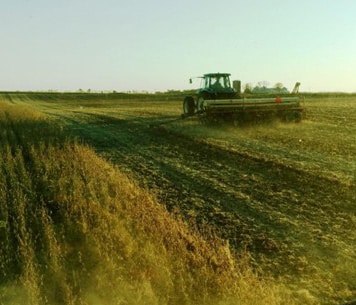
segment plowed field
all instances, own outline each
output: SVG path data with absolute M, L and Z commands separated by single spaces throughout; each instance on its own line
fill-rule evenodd
M 174 100 L 161 101 L 154 99 L 133 100 L 114 98 L 101 95 L 89 99 L 85 95 L 74 98 L 63 95 L 34 95 L 14 94 L 2 98 L 15 103 L 29 105 L 61 121 L 69 132 L 94 148 L 101 155 L 108 159 L 156 194 L 159 201 L 207 234 L 214 232 L 228 241 L 236 251 L 247 250 L 257 270 L 265 275 L 279 277 L 300 293 L 304 293 L 310 302 L 316 299 L 324 304 L 356 298 L 356 97 L 337 97 L 306 99 L 307 119 L 298 124 L 266 123 L 236 127 L 228 125 L 208 126 L 195 117 L 184 120 L 178 119 L 181 112 L 181 102 Z

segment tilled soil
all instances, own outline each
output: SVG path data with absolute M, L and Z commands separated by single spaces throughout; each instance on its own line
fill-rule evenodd
M 346 185 L 334 179 L 319 176 L 309 171 L 276 161 L 267 155 L 261 156 L 243 150 L 231 149 L 179 133 L 163 123 L 174 120 L 174 116 L 159 119 L 156 115 L 137 116 L 125 112 L 72 110 L 56 109 L 46 105 L 46 113 L 58 116 L 64 121 L 69 132 L 94 148 L 97 152 L 134 178 L 142 186 L 155 193 L 159 202 L 207 235 L 213 233 L 228 241 L 232 248 L 239 252 L 247 250 L 251 255 L 251 262 L 264 273 L 282 277 L 298 288 L 305 287 L 314 294 L 330 299 L 342 288 L 350 295 L 356 295 L 356 286 L 347 286 L 351 282 L 356 282 L 356 272 L 352 269 L 356 261 L 356 218 L 354 205 L 356 201 L 355 185 Z M 320 292 L 324 285 L 333 289 Z M 315 283 L 317 273 L 320 283 Z M 344 276 L 353 278 L 342 281 Z
M 163 125 L 151 126 L 147 120 L 118 119 L 108 116 L 81 112 L 80 122 L 76 123 L 75 116 L 71 125 L 72 130 L 105 157 L 118 165 L 123 170 L 134 176 L 140 184 L 156 193 L 160 202 L 166 205 L 168 210 L 178 212 L 186 219 L 202 228 L 208 224 L 223 238 L 228 240 L 235 250 L 245 248 L 252 251 L 257 257 L 261 254 L 274 260 L 274 264 L 281 257 L 284 261 L 286 256 L 290 255 L 290 264 L 304 272 L 305 266 L 299 259 L 309 251 L 319 253 L 332 252 L 333 236 L 340 234 L 345 235 L 345 244 L 348 238 L 355 239 L 355 234 L 345 234 L 344 228 L 354 220 L 347 212 L 355 203 L 355 194 L 349 189 L 333 181 L 319 178 L 301 170 L 276 163 L 266 158 L 257 158 L 245 153 L 240 153 L 219 147 L 169 131 Z M 310 243 L 310 250 L 301 245 L 297 250 L 298 238 L 302 244 L 307 239 Z M 283 263 L 277 271 L 282 272 Z M 83 115 L 88 123 L 83 124 Z

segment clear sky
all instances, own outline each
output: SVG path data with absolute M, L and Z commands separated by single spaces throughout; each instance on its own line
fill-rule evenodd
M 199 81 L 190 86 L 188 78 L 210 72 L 230 72 L 233 79 L 240 79 L 243 85 L 249 83 L 255 85 L 260 81 L 267 81 L 271 86 L 280 81 L 290 90 L 296 81 L 301 81 L 301 91 L 335 91 L 356 92 L 356 0 L 226 0 L 222 1 L 198 0 L 0 0 L 0 90 L 76 90 L 80 89 L 128 91 L 133 90 L 157 91 L 191 89 L 199 87 Z

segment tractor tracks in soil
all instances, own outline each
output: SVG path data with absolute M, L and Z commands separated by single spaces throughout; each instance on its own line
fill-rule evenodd
M 356 273 L 354 268 L 356 260 L 356 215 L 355 211 L 356 193 L 355 184 L 347 185 L 333 176 L 329 179 L 305 168 L 299 168 L 295 162 L 284 163 L 267 150 L 254 151 L 258 144 L 246 147 L 235 143 L 221 144 L 217 141 L 212 142 L 193 136 L 185 135 L 169 126 L 170 121 L 178 120 L 172 115 L 163 116 L 159 107 L 144 109 L 145 103 L 133 112 L 131 103 L 123 103 L 120 109 L 113 108 L 81 107 L 77 102 L 62 104 L 56 101 L 34 101 L 26 97 L 8 101 L 17 104 L 30 104 L 38 110 L 61 121 L 66 131 L 92 147 L 98 154 L 117 166 L 140 184 L 154 193 L 160 203 L 165 205 L 169 211 L 176 213 L 205 234 L 210 234 L 210 230 L 227 240 L 233 249 L 238 251 L 247 249 L 252 258 L 251 263 L 264 274 L 278 276 L 293 287 L 305 287 L 313 294 L 332 299 L 339 290 L 354 296 L 356 292 Z M 288 152 L 288 146 L 283 142 L 275 144 Z M 164 113 L 175 113 L 170 110 Z
M 149 118 L 132 118 L 121 114 L 119 118 L 109 115 L 82 111 L 61 117 L 68 123 L 69 131 L 94 148 L 99 154 L 118 166 L 123 171 L 134 177 L 143 186 L 154 192 L 161 203 L 166 205 L 169 211 L 179 212 L 188 222 L 196 224 L 200 229 L 205 228 L 207 224 L 220 236 L 225 239 L 236 249 L 248 248 L 258 262 L 262 256 L 270 262 L 270 269 L 280 274 L 290 272 L 291 268 L 296 272 L 311 272 L 300 258 L 306 256 L 317 261 L 321 254 L 340 258 L 348 244 L 355 244 L 356 236 L 349 228 L 354 228 L 355 217 L 350 212 L 355 201 L 355 195 L 353 191 L 328 180 L 317 177 L 310 173 L 276 163 L 266 157 L 262 159 L 209 144 L 169 130 L 163 125 L 156 124 Z M 356 259 L 356 252 L 352 250 L 347 252 L 348 259 Z M 328 267 L 320 260 L 321 268 Z M 332 260 L 325 264 L 334 264 Z
M 79 116 L 73 116 L 70 129 L 92 146 L 102 155 L 133 176 L 144 186 L 154 191 L 161 202 L 165 204 L 169 210 L 178 210 L 186 217 L 192 217 L 200 223 L 205 222 L 215 225 L 222 237 L 227 238 L 236 247 L 242 243 L 247 243 L 249 247 L 263 251 L 276 251 L 281 247 L 288 246 L 287 240 L 292 230 L 298 230 L 298 226 L 306 222 L 310 231 L 318 231 L 324 220 L 323 233 L 327 230 L 331 215 L 347 220 L 347 209 L 352 207 L 355 196 L 350 190 L 340 190 L 341 186 L 332 181 L 325 180 L 294 168 L 290 168 L 267 159 L 258 159 L 243 153 L 235 152 L 195 140 L 180 134 L 172 133 L 163 126 L 151 127 L 147 119 L 135 120 L 81 112 Z

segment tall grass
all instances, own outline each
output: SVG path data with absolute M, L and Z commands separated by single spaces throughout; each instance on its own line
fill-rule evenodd
M 91 149 L 67 138 L 59 126 L 32 111 L 0 101 L 0 304 L 194 304 L 293 304 L 292 297 L 282 286 L 263 280 L 252 271 L 246 258 L 237 259 L 223 241 L 213 237 L 206 241 L 195 232 L 190 231 L 182 221 L 174 218 L 161 206 L 157 204 L 153 196 L 139 187 L 116 168 L 96 155 Z

